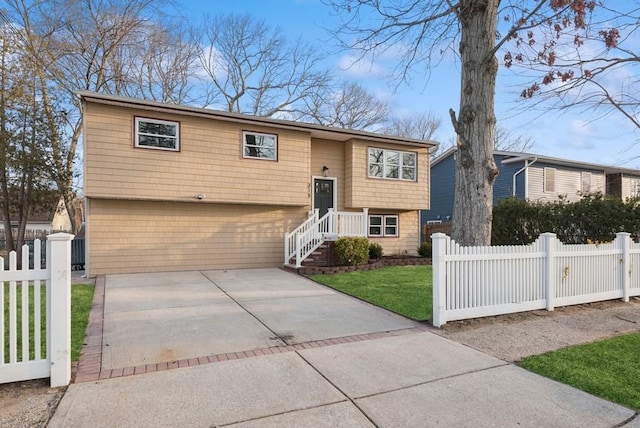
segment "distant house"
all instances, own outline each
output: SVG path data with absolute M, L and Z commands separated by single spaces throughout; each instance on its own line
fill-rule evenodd
M 40 209 L 31 213 L 28 217 L 26 227 L 26 234 L 29 240 L 35 236 L 42 236 L 48 234 L 62 231 L 67 232 L 71 230 L 71 225 L 67 211 L 62 198 L 61 198 L 56 206 L 49 209 Z M 19 225 L 19 221 L 16 214 L 11 217 L 11 226 L 15 234 Z M 4 216 L 0 212 L 0 235 L 4 235 Z M 79 201 L 76 205 L 81 209 L 82 203 Z
M 562 159 L 547 156 L 525 153 L 502 151 L 494 151 L 494 158 L 499 171 L 494 187 L 494 205 L 500 200 L 511 196 L 532 201 L 555 201 L 561 196 L 570 201 L 580 200 L 582 194 L 599 192 L 625 198 L 640 196 L 640 170 L 627 169 Z M 431 209 L 422 211 L 422 224 L 451 221 L 453 212 L 455 181 L 456 148 L 454 146 L 432 161 L 431 170 Z
M 91 276 L 111 273 L 266 267 L 298 264 L 320 241 L 342 236 L 365 236 L 382 245 L 386 254 L 415 254 L 420 241 L 420 210 L 429 208 L 429 151 L 435 143 L 364 132 L 106 95 L 82 91 L 84 158 L 84 192 L 86 203 L 87 274 Z

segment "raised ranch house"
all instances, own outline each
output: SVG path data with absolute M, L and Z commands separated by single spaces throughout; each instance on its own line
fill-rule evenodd
M 112 273 L 260 267 L 296 265 L 324 240 L 344 236 L 366 236 L 382 245 L 386 254 L 415 254 L 419 243 L 420 210 L 429 208 L 429 150 L 433 143 L 358 131 L 124 98 L 81 91 L 84 119 L 84 192 L 86 203 L 87 274 L 91 276 Z
M 494 185 L 494 205 L 501 199 L 512 197 L 534 201 L 555 201 L 561 196 L 570 201 L 579 200 L 583 194 L 597 192 L 614 195 L 624 199 L 640 196 L 640 170 L 620 168 L 556 158 L 547 156 L 525 153 L 505 151 L 494 151 L 494 160 L 499 170 L 499 174 Z M 430 209 L 422 212 L 422 224 L 446 222 L 452 219 L 455 188 L 455 174 L 456 148 L 453 147 L 434 159 L 431 168 L 431 180 Z

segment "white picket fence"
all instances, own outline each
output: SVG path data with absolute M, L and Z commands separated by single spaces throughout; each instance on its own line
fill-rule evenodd
M 71 373 L 71 241 L 74 236 L 66 233 L 56 233 L 47 237 L 46 246 L 46 268 L 41 268 L 41 240 L 34 240 L 33 262 L 30 258 L 29 245 L 22 246 L 21 269 L 17 269 L 17 255 L 14 250 L 9 255 L 9 269 L 5 270 L 4 258 L 0 258 L 0 384 L 19 381 L 49 377 L 52 388 L 70 383 Z M 42 346 L 42 331 L 44 331 L 46 346 Z M 42 301 L 41 292 L 44 287 L 45 302 Z
M 553 233 L 543 233 L 533 244 L 521 246 L 463 247 L 443 233 L 432 234 L 433 250 L 433 325 L 439 327 L 449 321 L 541 309 L 552 310 L 556 307 L 613 299 L 628 301 L 630 296 L 640 295 L 640 244 L 633 243 L 628 233 L 618 233 L 613 243 L 603 244 L 563 245 Z

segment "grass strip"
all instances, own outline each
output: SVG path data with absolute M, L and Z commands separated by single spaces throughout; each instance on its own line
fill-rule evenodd
M 424 266 L 400 266 L 386 267 L 375 270 L 350 272 L 330 275 L 312 275 L 313 280 L 350 295 L 415 320 L 422 321 L 432 318 L 432 266 Z
M 633 409 L 640 410 L 640 365 L 637 360 L 640 353 L 640 333 L 632 333 L 587 344 L 573 346 L 544 354 L 525 358 L 521 363 L 522 367 L 536 373 Z
M 90 284 L 71 285 L 71 361 L 78 361 L 84 340 L 85 332 L 92 303 L 94 286 Z M 28 307 L 29 319 L 29 359 L 35 359 L 35 337 L 34 330 L 35 326 L 34 287 L 29 285 L 29 303 Z M 16 285 L 16 324 L 18 360 L 22 362 L 22 286 Z M 4 351 L 4 360 L 9 362 L 9 323 L 10 311 L 9 284 L 5 282 L 4 287 Z M 46 350 L 46 288 L 44 284 L 40 287 L 40 317 L 42 321 L 41 328 L 41 349 Z

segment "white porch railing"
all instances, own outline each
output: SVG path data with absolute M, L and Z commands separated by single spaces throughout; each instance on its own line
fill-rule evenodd
M 47 236 L 46 247 L 46 269 L 41 269 L 41 240 L 34 240 L 33 269 L 30 269 L 29 245 L 22 246 L 21 269 L 17 269 L 17 256 L 15 251 L 9 252 L 9 270 L 4 269 L 4 258 L 0 258 L 0 384 L 26 380 L 50 377 L 51 387 L 63 386 L 69 383 L 71 375 L 71 342 L 70 338 L 71 258 L 70 243 L 74 236 L 63 232 Z M 45 303 L 40 297 L 44 289 Z M 42 346 L 44 330 L 45 346 Z M 31 338 L 30 327 L 34 333 Z
M 368 208 L 364 208 L 362 212 L 344 212 L 336 211 L 330 208 L 326 214 L 320 218 L 317 209 L 311 213 L 308 219 L 285 237 L 285 248 L 284 261 L 285 265 L 293 264 L 298 269 L 301 265 L 302 261 L 308 257 L 324 242 L 328 240 L 334 240 L 340 237 L 348 237 L 367 236 Z
M 564 245 L 551 233 L 544 233 L 533 244 L 520 246 L 462 247 L 443 233 L 433 234 L 433 325 L 439 327 L 448 321 L 541 309 L 553 310 L 557 306 L 572 305 L 619 298 L 628 301 L 630 296 L 640 296 L 640 244 L 631 242 L 629 233 L 620 232 L 612 243 L 596 244 Z

